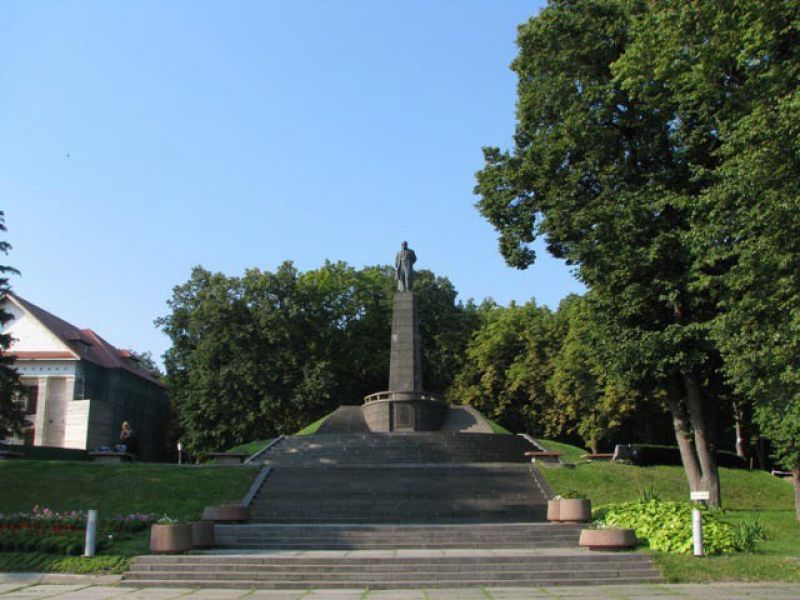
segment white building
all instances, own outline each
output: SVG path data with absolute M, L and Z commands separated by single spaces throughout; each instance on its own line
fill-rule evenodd
M 2 332 L 12 335 L 13 341 L 8 354 L 15 356 L 14 368 L 20 373 L 22 382 L 28 389 L 28 418 L 32 426 L 25 431 L 25 442 L 33 445 L 92 450 L 96 447 L 117 445 L 121 422 L 129 421 L 136 433 L 139 457 L 144 460 L 157 460 L 162 456 L 164 434 L 169 413 L 169 401 L 163 384 L 138 362 L 129 351 L 115 348 L 90 329 L 80 329 L 16 295 L 9 292 L 0 302 L 0 307 L 13 316 L 2 328 Z

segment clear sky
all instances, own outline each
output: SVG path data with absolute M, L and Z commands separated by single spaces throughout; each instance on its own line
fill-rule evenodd
M 194 264 L 234 275 L 251 266 L 271 270 L 289 258 L 302 270 L 318 267 L 328 258 L 360 266 L 391 262 L 400 242 L 406 238 L 419 255 L 418 266 L 450 277 L 463 298 L 536 301 L 555 307 L 562 296 L 582 289 L 563 264 L 540 250 L 538 264 L 524 272 L 508 268 L 497 251 L 496 233 L 474 208 L 474 174 L 482 165 L 482 145 L 509 146 L 513 132 L 516 80 L 508 66 L 515 55 L 516 26 L 540 10 L 542 3 L 518 0 L 286 1 L 5 1 L 0 4 L 0 210 L 6 211 L 7 237 L 14 247 L 6 262 L 23 271 L 11 284 L 17 293 L 79 326 L 93 328 L 113 344 L 161 355 L 170 342 L 153 325 L 154 318 L 166 314 L 172 287 L 186 280 Z

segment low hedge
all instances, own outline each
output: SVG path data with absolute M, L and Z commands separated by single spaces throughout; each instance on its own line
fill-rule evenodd
M 622 445 L 623 457 L 628 459 L 637 466 L 651 466 L 660 465 L 681 466 L 682 462 L 678 446 L 669 446 L 636 444 Z M 734 453 L 726 451 L 717 451 L 718 466 L 730 468 L 749 468 L 748 462 Z

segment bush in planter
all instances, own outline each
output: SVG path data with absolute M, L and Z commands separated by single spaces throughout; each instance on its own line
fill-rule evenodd
M 634 529 L 638 537 L 648 544 L 651 549 L 680 554 L 692 553 L 692 509 L 700 507 L 703 512 L 703 527 L 704 547 L 706 554 L 730 553 L 752 549 L 759 536 L 763 539 L 763 529 L 757 526 L 735 527 L 721 519 L 722 511 L 712 510 L 692 503 L 654 500 L 641 500 L 637 501 L 609 505 L 595 511 L 595 517 L 602 525 Z
M 150 543 L 150 551 L 157 553 L 181 553 L 192 549 L 192 529 L 190 524 L 186 523 L 180 523 L 178 519 L 171 517 L 167 515 L 163 515 L 156 523 L 151 526 Z
M 562 494 L 557 498 L 562 499 L 588 499 L 587 495 L 575 489 L 571 489 Z
M 566 492 L 560 496 L 559 509 L 559 521 L 569 523 L 588 522 L 591 518 L 591 501 L 582 493 L 573 489 Z

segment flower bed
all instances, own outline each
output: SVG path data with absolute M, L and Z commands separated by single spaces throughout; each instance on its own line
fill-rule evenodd
M 44 507 L 35 506 L 30 512 L 0 515 L 0 551 L 35 552 L 68 555 L 79 555 L 83 552 L 85 537 L 86 511 L 74 511 L 66 513 L 59 513 Z M 158 518 L 154 515 L 138 514 L 119 515 L 99 521 L 96 548 L 98 552 L 107 547 L 114 541 L 130 539 L 133 535 L 144 530 Z

